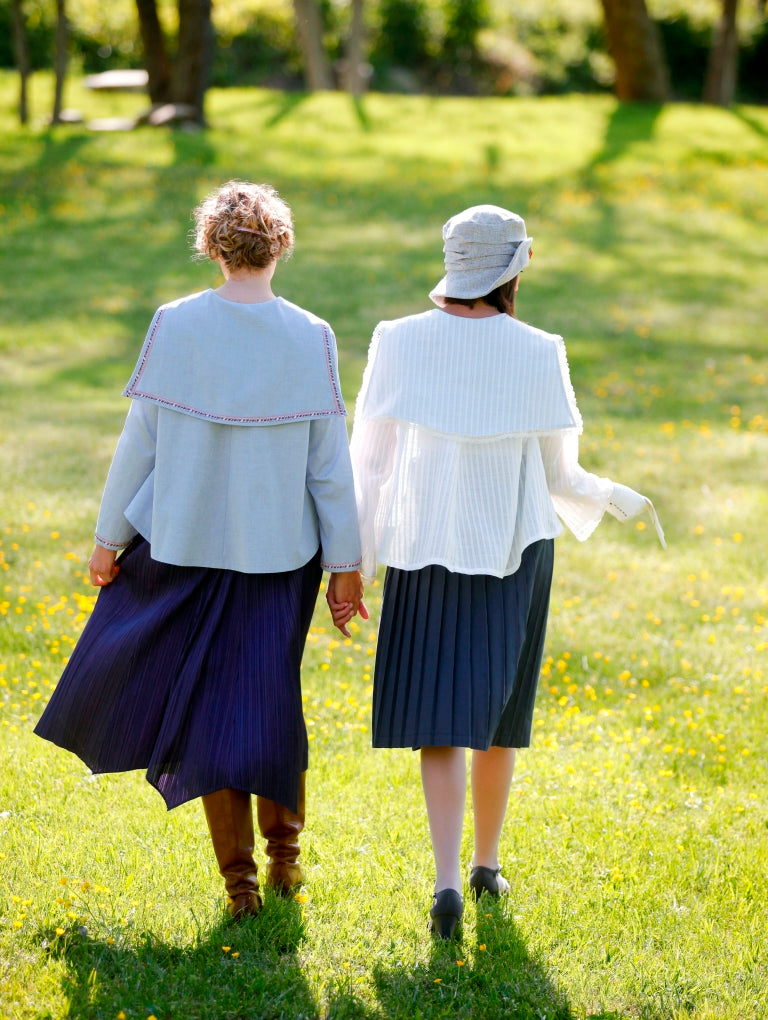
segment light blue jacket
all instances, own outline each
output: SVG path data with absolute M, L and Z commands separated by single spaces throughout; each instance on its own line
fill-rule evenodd
M 338 377 L 335 337 L 327 323 L 281 298 L 258 304 L 234 304 L 209 290 L 160 307 L 153 318 L 134 373 L 125 390 L 132 403 L 108 474 L 96 529 L 96 542 L 108 548 L 124 548 L 138 532 L 151 543 L 153 559 L 174 564 L 225 568 L 251 573 L 286 571 L 305 564 L 320 546 L 324 568 L 336 571 L 356 569 L 360 563 L 360 544 L 344 409 Z

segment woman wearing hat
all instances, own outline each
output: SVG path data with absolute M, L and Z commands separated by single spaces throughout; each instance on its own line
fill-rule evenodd
M 257 795 L 257 822 L 267 842 L 267 884 L 282 892 L 301 880 L 298 839 L 304 820 L 304 774 L 307 767 L 307 735 L 302 713 L 299 665 L 323 570 L 332 571 L 329 587 L 342 607 L 336 615 L 342 629 L 361 603 L 360 550 L 350 459 L 333 332 L 325 321 L 273 294 L 272 279 L 278 259 L 291 251 L 294 236 L 290 209 L 270 186 L 231 181 L 212 194 L 196 211 L 196 251 L 219 264 L 225 283 L 162 306 L 153 318 L 135 370 L 124 393 L 132 402 L 105 485 L 90 564 L 91 583 L 102 588 L 94 610 L 35 732 L 79 755 L 95 773 L 142 769 L 170 808 L 201 796 L 231 915 L 239 917 L 256 913 L 261 905 L 256 871 L 251 794 Z
M 497 896 L 510 888 L 500 869 L 498 849 L 517 748 L 528 746 L 546 627 L 553 563 L 553 538 L 561 532 L 558 516 L 581 541 L 590 536 L 606 509 L 623 521 L 647 510 L 657 524 L 651 503 L 633 490 L 585 471 L 578 463 L 578 436 L 583 427 L 570 381 L 563 340 L 517 320 L 513 313 L 520 272 L 529 264 L 532 243 L 520 216 L 496 206 L 480 205 L 452 217 L 443 228 L 446 274 L 430 295 L 437 309 L 378 325 L 357 403 L 351 447 L 362 542 L 363 576 L 374 577 L 377 561 L 387 565 L 374 681 L 373 746 L 420 748 L 422 778 L 436 867 L 431 926 L 437 937 L 452 938 L 463 912 L 459 855 L 466 793 L 465 748 L 471 748 L 471 791 L 474 822 L 474 852 L 469 882 L 470 893 Z

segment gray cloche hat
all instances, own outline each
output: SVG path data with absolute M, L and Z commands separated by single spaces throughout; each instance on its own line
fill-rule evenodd
M 527 236 L 524 220 L 517 214 L 494 205 L 478 205 L 467 209 L 449 219 L 443 228 L 445 263 L 446 274 L 428 296 L 437 304 L 442 304 L 438 299 L 448 297 L 468 299 L 480 298 L 512 279 L 529 263 L 532 238 Z

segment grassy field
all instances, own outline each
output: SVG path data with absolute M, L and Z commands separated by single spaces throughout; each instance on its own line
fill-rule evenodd
M 768 488 L 766 276 L 768 187 L 768 110 L 623 107 L 606 97 L 478 101 L 369 95 L 357 106 L 341 95 L 306 97 L 259 91 L 213 92 L 205 134 L 144 130 L 98 135 L 82 128 L 17 130 L 13 114 L 15 81 L 0 77 L 0 616 L 0 1017 L 171 1020 L 258 1018 L 558 1018 L 743 1020 L 768 1016 L 768 804 L 765 735 L 768 724 Z M 169 814 L 140 775 L 93 777 L 78 760 L 38 740 L 30 732 L 94 601 L 84 576 L 101 486 L 126 408 L 120 395 L 156 304 L 216 283 L 216 271 L 189 260 L 190 209 L 207 191 L 232 176 L 273 182 L 295 209 L 298 248 L 276 277 L 276 290 L 331 320 L 339 337 L 345 398 L 353 405 L 372 328 L 377 320 L 427 308 L 426 293 L 441 274 L 440 224 L 465 205 L 493 201 L 525 214 L 536 256 L 519 292 L 520 317 L 564 335 L 584 419 L 583 464 L 653 496 L 670 544 L 663 553 L 649 530 L 607 520 L 588 544 L 559 540 L 548 646 L 531 749 L 520 755 L 501 852 L 512 893 L 500 906 L 468 907 L 462 943 L 434 946 L 425 929 L 432 870 L 415 754 L 369 749 L 370 693 L 380 588 L 369 590 L 372 620 L 338 641 L 320 604 L 304 661 L 304 683 L 311 752 L 304 892 L 288 903 L 270 897 L 256 922 L 227 926 L 201 809 L 194 802 Z M 68 102 L 94 117 L 133 111 L 139 98 L 90 96 L 71 83 Z M 50 81 L 34 82 L 33 110 L 50 105 Z

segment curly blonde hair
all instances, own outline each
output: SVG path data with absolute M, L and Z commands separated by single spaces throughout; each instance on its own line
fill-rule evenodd
M 232 180 L 213 192 L 194 210 L 195 230 L 193 246 L 198 255 L 215 260 L 221 258 L 230 270 L 264 268 L 279 258 L 288 256 L 293 248 L 294 236 L 291 210 L 272 186 Z

